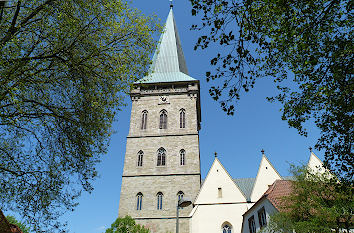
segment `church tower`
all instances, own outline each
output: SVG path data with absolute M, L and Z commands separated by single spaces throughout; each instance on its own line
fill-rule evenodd
M 142 224 L 149 228 L 152 233 L 176 232 L 176 207 L 178 199 L 183 196 L 194 200 L 198 193 L 201 181 L 200 170 L 199 135 L 201 117 L 200 102 L 199 81 L 189 76 L 171 6 L 164 31 L 161 37 L 159 46 L 154 56 L 150 74 L 136 82 L 131 92 L 132 106 L 129 133 L 127 137 L 127 141 L 119 207 L 119 217 L 132 216 L 138 224 Z M 181 233 L 189 233 L 189 216 L 193 207 L 189 206 L 180 210 L 179 228 Z

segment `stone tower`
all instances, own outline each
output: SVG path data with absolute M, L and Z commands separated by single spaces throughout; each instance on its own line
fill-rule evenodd
M 127 141 L 119 207 L 119 217 L 128 215 L 134 218 L 138 224 L 142 224 L 150 228 L 151 232 L 157 233 L 176 232 L 176 206 L 178 199 L 183 196 L 194 200 L 200 188 L 201 179 L 200 171 L 199 136 L 201 118 L 200 103 L 199 81 L 189 76 L 185 60 L 171 7 L 166 23 L 164 32 L 161 37 L 159 46 L 154 56 L 150 74 L 137 82 L 131 92 L 132 106 L 129 133 L 127 137 Z M 189 233 L 189 214 L 193 207 L 189 206 L 180 210 L 180 233 Z

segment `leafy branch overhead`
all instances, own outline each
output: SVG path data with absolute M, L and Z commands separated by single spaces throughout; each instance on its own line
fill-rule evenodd
M 353 69 L 353 4 L 348 0 L 283 1 L 265 0 L 260 1 L 236 0 L 208 0 L 202 1 L 190 0 L 192 5 L 192 15 L 201 15 L 201 21 L 200 25 L 193 25 L 192 29 L 201 31 L 204 35 L 200 36 L 194 49 L 206 49 L 213 43 L 223 48 L 211 60 L 212 70 L 206 72 L 206 80 L 214 84 L 209 91 L 212 98 L 220 103 L 222 109 L 233 116 L 235 110 L 234 106 L 243 91 L 248 92 L 255 84 L 258 78 L 267 77 L 272 79 L 279 90 L 280 94 L 268 98 L 269 101 L 278 101 L 283 105 L 282 112 L 282 119 L 287 121 L 290 127 L 296 128 L 301 135 L 308 135 L 304 125 L 307 121 L 312 120 L 321 131 L 321 135 L 314 148 L 325 151 L 326 164 L 345 180 L 352 180 L 354 159 L 352 150 L 353 138 L 353 111 L 354 103 L 353 92 L 354 88 Z
M 129 8 L 128 4 L 122 0 L 65 1 L 51 0 L 19 0 L 0 5 L 0 142 L 0 208 L 16 211 L 30 223 L 35 231 L 50 231 L 51 227 L 60 228 L 58 217 L 67 210 L 73 210 L 82 191 L 92 192 L 92 182 L 98 174 L 94 166 L 100 161 L 100 156 L 107 151 L 112 124 L 117 112 L 124 103 L 125 96 L 133 82 L 147 73 L 151 55 L 157 45 L 153 35 L 161 30 L 155 18 L 144 16 L 137 10 Z

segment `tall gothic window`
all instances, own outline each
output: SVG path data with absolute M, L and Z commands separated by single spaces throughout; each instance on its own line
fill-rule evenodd
M 147 128 L 147 115 L 148 113 L 145 109 L 142 113 L 142 117 L 141 128 L 142 130 Z
M 180 191 L 177 193 L 178 201 L 182 199 L 183 199 L 184 193 L 181 191 Z
M 229 224 L 225 224 L 222 229 L 222 233 L 232 233 L 232 228 Z
M 140 210 L 142 209 L 142 202 L 143 194 L 140 192 L 139 192 L 136 197 L 137 197 L 137 208 L 135 209 Z
M 158 192 L 157 195 L 157 208 L 158 210 L 162 210 L 162 205 L 163 197 L 163 193 L 162 192 Z
M 138 157 L 137 166 L 143 166 L 143 155 L 144 155 L 143 151 L 140 150 L 138 153 Z
M 185 111 L 186 110 L 182 109 L 180 111 L 180 128 L 185 128 Z
M 166 110 L 162 110 L 160 113 L 160 121 L 159 128 L 162 129 L 167 129 L 167 112 Z
M 165 166 L 166 164 L 166 150 L 164 148 L 160 148 L 157 153 L 157 166 Z
M 186 153 L 184 149 L 183 149 L 181 150 L 180 151 L 180 165 L 185 165 L 185 155 Z

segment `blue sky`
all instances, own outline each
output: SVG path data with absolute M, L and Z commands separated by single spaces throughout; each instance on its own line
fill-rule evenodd
M 220 109 L 219 104 L 212 100 L 208 93 L 210 84 L 205 81 L 204 73 L 210 68 L 210 58 L 217 52 L 216 47 L 203 51 L 193 51 L 194 45 L 200 32 L 190 31 L 190 26 L 199 19 L 190 15 L 191 6 L 188 0 L 174 0 L 174 13 L 190 76 L 201 81 L 201 90 L 202 126 L 200 133 L 200 146 L 202 179 L 205 177 L 214 159 L 214 152 L 218 152 L 219 158 L 232 177 L 255 177 L 261 158 L 261 149 L 265 149 L 265 154 L 282 176 L 288 175 L 289 163 L 307 162 L 310 153 L 308 147 L 314 145 L 319 134 L 317 129 L 310 127 L 308 138 L 298 135 L 297 131 L 288 127 L 286 122 L 281 120 L 280 104 L 268 103 L 265 97 L 274 95 L 278 92 L 273 82 L 268 79 L 257 80 L 256 87 L 247 94 L 243 94 L 236 108 L 236 115 L 228 116 Z M 122 173 L 126 142 L 126 137 L 128 133 L 131 104 L 128 95 L 126 99 L 127 104 L 118 115 L 118 120 L 112 125 L 116 133 L 112 136 L 108 154 L 102 156 L 102 162 L 98 167 L 100 177 L 94 183 L 94 190 L 92 194 L 84 193 L 79 200 L 79 205 L 74 212 L 66 214 L 62 219 L 68 222 L 69 232 L 82 233 L 93 233 L 104 232 L 117 217 Z M 169 11 L 169 0 L 136 0 L 131 2 L 131 6 L 138 8 L 146 15 L 156 14 L 164 24 Z M 314 151 L 319 158 L 323 160 L 323 152 Z

